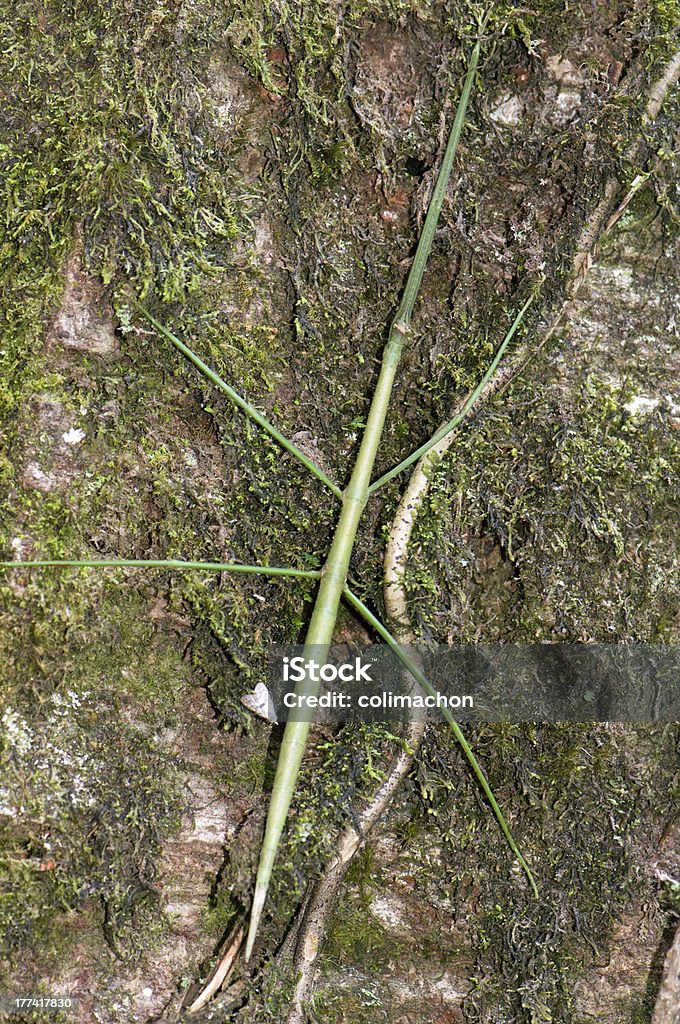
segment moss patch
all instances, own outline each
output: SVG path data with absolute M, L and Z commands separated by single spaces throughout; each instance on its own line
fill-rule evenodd
M 138 909 L 159 899 L 154 886 L 154 863 L 163 836 L 176 825 L 183 802 L 170 763 L 165 763 L 149 742 L 134 729 L 113 721 L 104 704 L 87 694 L 54 692 L 37 719 L 28 720 L 7 702 L 3 710 L 2 865 L 2 930 L 5 955 L 14 959 L 22 948 L 46 948 L 45 967 L 51 966 L 50 943 L 63 937 L 60 919 L 65 912 L 81 909 L 95 899 L 102 906 L 105 931 L 115 949 L 122 919 L 133 922 Z

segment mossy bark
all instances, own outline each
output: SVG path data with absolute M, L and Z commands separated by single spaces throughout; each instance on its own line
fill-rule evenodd
M 1 240 L 2 557 L 171 557 L 320 566 L 337 512 L 322 490 L 130 315 L 130 288 L 339 482 L 346 482 L 389 323 L 398 299 L 475 30 L 475 4 L 362 0 L 343 5 L 114 3 L 13 4 L 3 11 L 4 183 L 7 216 Z M 668 59 L 678 8 L 671 0 L 596 5 L 545 0 L 526 13 L 494 3 L 469 126 L 453 177 L 380 459 L 385 470 L 429 435 L 480 377 L 516 311 L 527 279 L 547 278 L 523 336 L 540 342 L 567 294 L 567 272 L 584 225 L 613 176 L 625 191 L 639 173 L 652 172 L 623 215 L 559 332 L 463 432 L 434 479 L 412 546 L 407 578 L 412 621 L 439 641 L 677 640 L 677 547 L 672 530 L 677 481 L 677 349 L 673 315 L 677 98 L 645 130 L 638 166 L 620 160 L 641 129 L 645 93 Z M 202 971 L 230 921 L 249 900 L 275 741 L 263 723 L 249 721 L 239 696 L 261 677 L 268 642 L 297 640 L 308 619 L 311 583 L 125 571 L 60 573 L 10 572 L 2 580 L 3 745 L 0 818 L 5 990 L 80 992 L 82 1020 L 152 1020 Z M 356 873 L 333 926 L 319 1011 L 326 1020 L 402 1019 L 504 1021 L 647 1021 L 673 896 L 654 864 L 673 879 L 679 839 L 669 825 L 676 764 L 672 729 L 510 727 L 479 730 L 475 747 L 534 864 L 542 866 L 544 903 L 532 905 L 445 732 L 433 728 L 415 776 Z M 333 737 L 320 732 L 305 765 L 264 939 L 273 948 L 346 818 L 390 758 L 393 741 L 382 728 L 356 727 Z M 371 502 L 353 568 L 355 590 L 380 609 L 382 534 L 398 495 L 398 481 Z M 281 999 L 265 982 L 240 991 L 241 1020 L 276 1020 Z M 591 992 L 621 973 L 606 1007 Z

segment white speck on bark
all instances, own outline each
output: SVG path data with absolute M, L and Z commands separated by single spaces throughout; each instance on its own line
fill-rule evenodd
M 85 437 L 85 430 L 78 428 L 72 428 L 62 434 L 62 440 L 69 445 L 76 445 L 82 442 Z

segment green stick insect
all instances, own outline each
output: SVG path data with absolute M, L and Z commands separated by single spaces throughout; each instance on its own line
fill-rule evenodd
M 134 307 L 208 379 L 287 451 L 299 460 L 340 502 L 340 514 L 326 561 L 320 571 L 230 563 L 169 560 L 82 560 L 2 562 L 1 566 L 132 567 L 200 570 L 297 577 L 320 581 L 305 640 L 309 655 L 318 660 L 330 647 L 341 600 L 345 600 L 394 651 L 408 672 L 431 694 L 437 693 L 414 662 L 406 655 L 389 631 L 347 586 L 349 566 L 361 517 L 370 496 L 414 462 L 460 424 L 474 406 L 485 385 L 495 371 L 505 351 L 535 297 L 535 290 L 520 310 L 502 342 L 491 365 L 458 414 L 435 433 L 431 439 L 393 469 L 372 483 L 371 477 L 404 344 L 410 332 L 412 314 L 426 266 L 464 123 L 480 53 L 480 41 L 472 51 L 455 118 L 419 241 L 396 316 L 391 326 L 359 451 L 347 488 L 341 490 L 325 473 L 209 367 L 190 348 L 155 319 L 134 297 L 130 300 Z M 278 760 L 258 867 L 244 959 L 251 957 L 278 849 L 308 739 L 310 717 L 301 716 L 301 720 L 287 721 Z M 463 751 L 512 850 L 537 896 L 535 880 L 515 841 L 479 763 L 455 720 L 445 708 L 443 713 Z M 306 677 L 297 686 L 296 693 L 302 697 L 316 693 L 319 685 Z

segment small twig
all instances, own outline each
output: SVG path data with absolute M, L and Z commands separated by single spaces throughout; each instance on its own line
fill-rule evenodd
M 224 951 L 209 974 L 205 982 L 196 992 L 194 988 L 189 990 L 181 1008 L 188 1014 L 194 1014 L 204 1007 L 209 1002 L 225 983 L 233 971 L 245 937 L 245 920 L 240 920 L 232 929 L 224 944 Z
M 650 176 L 651 172 L 647 172 L 642 174 L 637 174 L 626 194 L 619 204 L 614 212 L 609 218 L 604 228 L 602 238 L 606 237 L 619 220 L 634 197 L 647 181 Z
M 424 722 L 411 722 L 401 750 L 387 775 L 367 806 L 356 813 L 353 823 L 346 827 L 336 842 L 334 855 L 312 890 L 304 908 L 295 942 L 294 962 L 296 983 L 286 1024 L 302 1024 L 305 1020 L 305 1008 L 311 1000 L 319 964 L 322 943 L 330 916 L 336 904 L 337 893 L 344 876 L 355 854 L 367 839 L 368 835 L 392 801 L 406 775 L 410 769 L 424 730 Z
M 618 219 L 617 212 L 611 213 L 622 188 L 618 177 L 612 176 L 606 180 L 603 190 L 602 198 L 582 228 L 577 244 L 573 264 L 573 273 L 569 295 L 574 296 L 581 286 L 595 258 L 598 245 Z M 658 79 L 651 85 L 641 123 L 644 129 L 658 114 L 670 90 L 680 78 L 680 51 L 677 51 L 667 63 Z M 621 165 L 635 165 L 643 149 L 644 139 L 639 135 L 627 148 L 621 159 Z M 623 209 L 619 206 L 621 214 Z
M 660 76 L 652 85 L 649 90 L 645 112 L 642 121 L 643 126 L 655 119 L 662 107 L 669 92 L 680 78 L 680 49 L 671 58 L 665 66 Z

